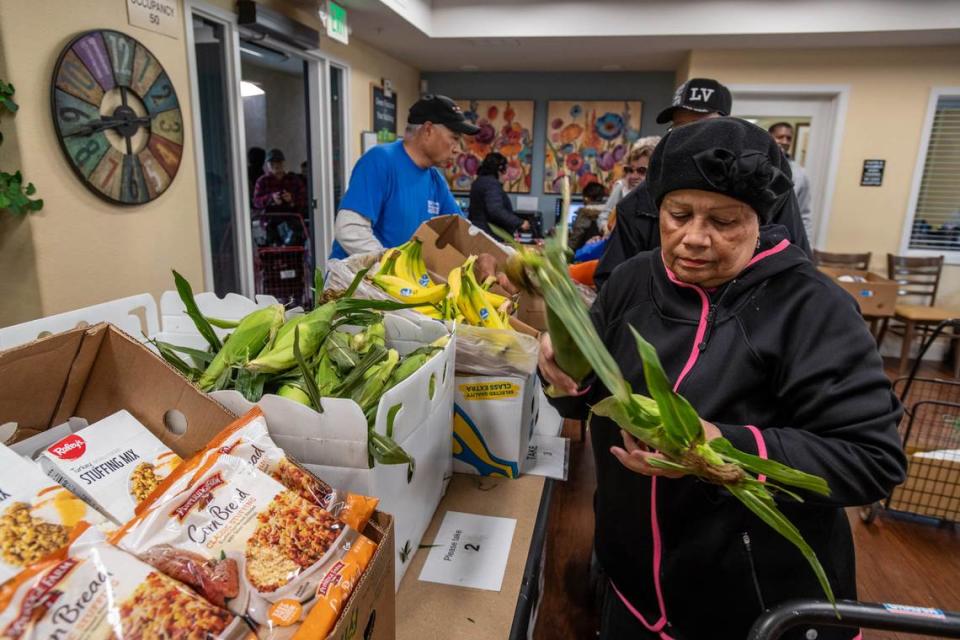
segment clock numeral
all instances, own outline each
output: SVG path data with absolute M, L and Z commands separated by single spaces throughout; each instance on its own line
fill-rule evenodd
M 158 125 L 160 130 L 166 133 L 179 133 L 181 130 L 181 126 L 179 120 L 160 120 Z
M 168 84 L 163 84 L 151 97 L 155 106 L 161 104 L 165 100 L 171 96 L 173 91 L 171 86 Z
M 97 140 L 91 140 L 79 150 L 74 157 L 75 161 L 79 164 L 84 164 L 100 151 L 100 146 Z
M 73 61 L 66 61 L 63 66 L 66 81 L 75 88 L 82 91 L 93 91 L 98 87 L 97 83 L 81 64 Z
M 85 113 L 78 109 L 71 107 L 63 107 L 58 110 L 59 119 L 66 123 L 74 123 L 83 120 L 89 119 Z

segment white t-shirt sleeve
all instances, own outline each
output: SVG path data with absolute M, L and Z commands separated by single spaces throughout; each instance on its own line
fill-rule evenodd
M 368 218 L 352 210 L 343 209 L 338 212 L 335 223 L 335 237 L 337 241 L 347 254 L 351 255 L 360 253 L 381 252 L 384 248 L 373 234 L 371 222 Z

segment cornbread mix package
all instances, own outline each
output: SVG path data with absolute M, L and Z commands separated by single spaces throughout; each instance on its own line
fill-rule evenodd
M 288 458 L 283 450 L 273 442 L 268 432 L 266 420 L 261 409 L 255 408 L 211 441 L 209 448 L 244 459 L 308 501 L 318 505 L 356 530 L 361 532 L 377 506 L 377 499 L 336 489 L 311 474 Z
M 212 450 L 180 466 L 141 509 L 141 514 L 117 533 L 113 540 L 120 546 L 161 571 L 190 585 L 213 604 L 226 606 L 232 612 L 258 624 L 260 638 L 324 638 L 334 626 L 343 607 L 376 551 L 375 543 L 239 457 Z
M 44 472 L 75 494 L 94 506 L 119 525 L 135 516 L 135 508 L 180 464 L 181 459 L 126 410 L 121 410 L 54 443 L 39 455 L 38 460 Z
M 25 640 L 55 638 L 137 640 L 147 638 L 177 638 L 183 640 L 241 640 L 252 633 L 245 621 L 208 602 L 188 588 L 120 549 L 85 533 L 64 552 L 27 568 L 0 589 L 0 637 L 13 640 Z
M 74 531 L 85 523 L 96 525 L 104 523 L 104 517 L 79 498 L 46 476 L 36 463 L 23 458 L 5 446 L 0 445 L 0 583 L 4 582 L 26 567 L 63 548 Z
M 455 379 L 455 399 L 453 427 L 453 468 L 458 472 L 489 476 L 516 478 L 521 474 L 531 435 L 538 421 L 539 399 L 539 385 L 535 374 L 528 377 L 502 376 L 466 376 L 458 374 Z
M 204 449 L 211 440 L 237 419 L 237 415 L 199 390 L 138 340 L 107 324 L 75 329 L 0 351 L 0 424 L 16 423 L 17 440 L 46 431 L 77 417 L 92 423 L 125 409 L 174 452 L 186 459 Z M 368 568 L 357 584 L 328 640 L 356 638 L 391 640 L 395 637 L 395 567 L 394 522 L 392 516 L 377 510 L 362 533 L 378 545 Z

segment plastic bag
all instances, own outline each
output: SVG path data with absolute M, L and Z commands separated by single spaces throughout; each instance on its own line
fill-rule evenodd
M 511 330 L 493 329 L 462 324 L 457 325 L 455 329 L 448 323 L 456 341 L 456 369 L 458 373 L 478 375 L 513 375 L 527 377 L 536 370 L 539 346 L 539 341 L 534 337 Z M 381 254 L 375 253 L 355 254 L 343 260 L 331 260 L 327 262 L 326 289 L 342 290 L 347 288 L 361 270 L 368 267 L 375 268 Z M 354 294 L 358 298 L 391 300 L 390 296 L 369 282 L 363 280 Z M 410 310 L 394 312 L 402 316 L 407 316 L 418 322 L 427 317 Z

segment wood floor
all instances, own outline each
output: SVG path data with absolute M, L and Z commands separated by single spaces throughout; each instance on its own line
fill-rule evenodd
M 934 607 L 960 612 L 960 530 L 955 526 L 939 526 L 884 514 L 871 524 L 863 524 L 856 510 L 850 509 L 849 514 L 857 551 L 859 598 L 865 602 L 882 602 Z M 579 423 L 566 422 L 563 435 L 572 439 L 568 482 L 556 484 L 552 500 L 547 539 L 547 556 L 544 572 L 544 590 L 534 640 L 587 640 L 595 637 L 598 621 L 588 584 L 588 567 L 593 534 L 593 515 L 592 502 L 595 483 L 593 458 L 589 440 L 581 443 Z M 864 631 L 864 640 L 904 640 L 921 636 L 880 631 Z M 935 375 L 941 371 L 931 368 L 926 373 Z

